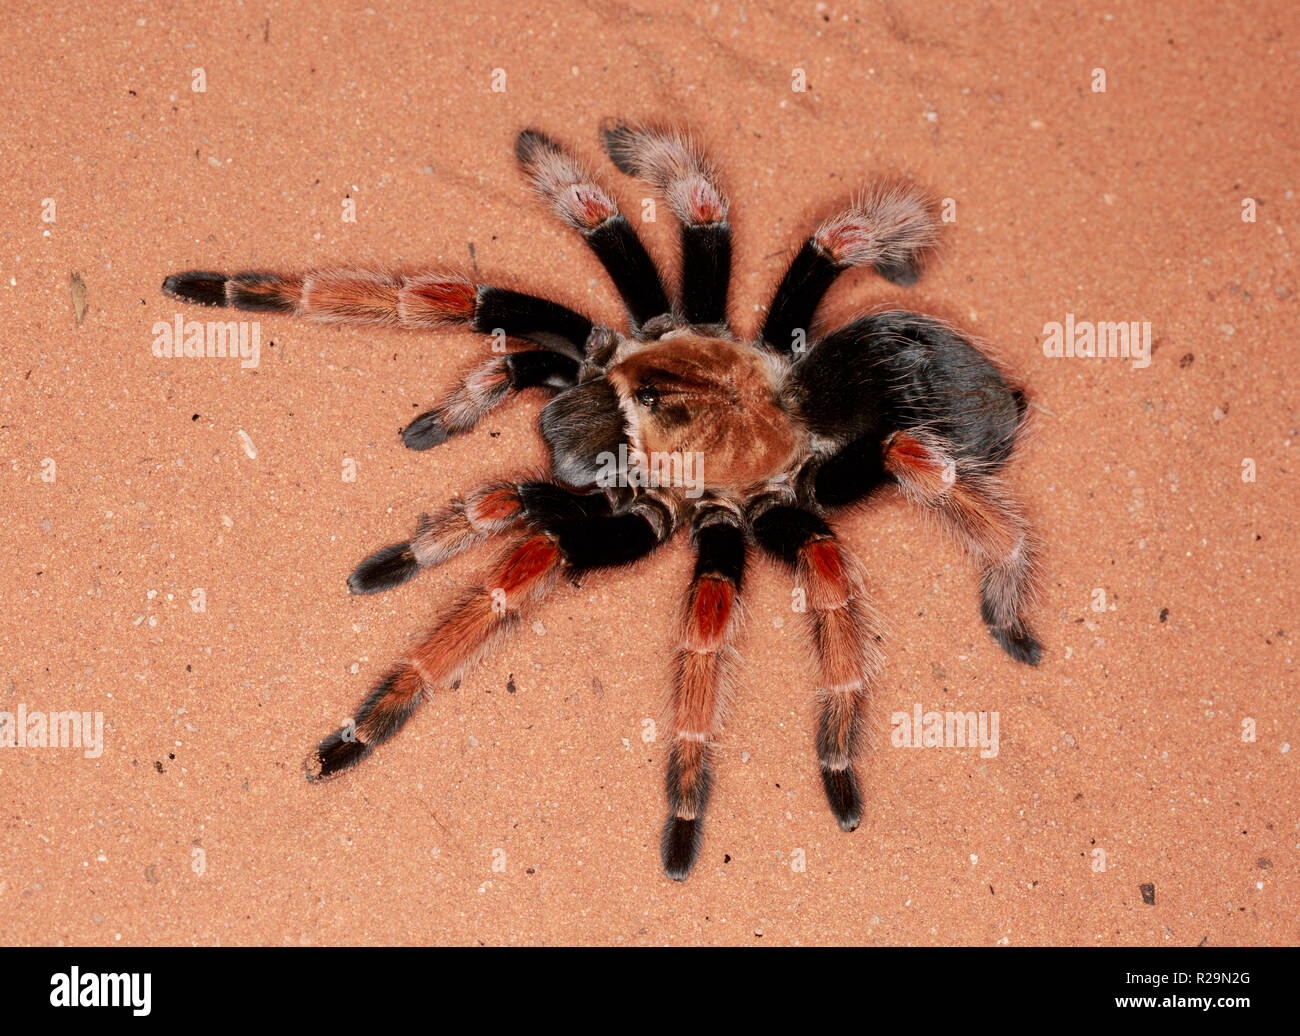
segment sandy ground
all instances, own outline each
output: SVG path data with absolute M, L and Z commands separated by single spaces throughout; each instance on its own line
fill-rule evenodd
M 0 752 L 0 904 L 5 942 L 45 944 L 618 943 L 1293 944 L 1300 940 L 1300 734 L 1296 702 L 1296 331 L 1297 14 L 1293 4 L 1147 3 L 1073 11 L 1074 3 L 800 5 L 781 13 L 757 3 L 521 5 L 456 1 L 405 13 L 361 3 L 45 5 L 4 22 L 4 178 L 11 200 L 2 235 L 3 662 L 0 708 L 102 713 L 103 751 L 26 747 Z M 400 446 L 399 428 L 444 393 L 484 346 L 470 335 L 335 329 L 264 316 L 260 364 L 155 358 L 153 327 L 185 310 L 159 292 L 167 272 L 362 263 L 459 264 L 618 321 L 617 301 L 594 259 L 531 198 L 510 157 L 514 132 L 534 124 L 597 156 L 596 125 L 609 115 L 682 118 L 709 144 L 734 199 L 736 323 L 752 328 L 796 243 L 875 173 L 905 170 L 953 201 L 943 260 L 910 291 L 862 273 L 844 277 L 827 300 L 828 323 L 888 302 L 949 318 L 991 344 L 1033 391 L 1037 427 L 1012 476 L 1047 546 L 1038 626 L 1048 651 L 1037 671 L 1004 658 L 978 621 L 973 568 L 916 513 L 893 497 L 842 523 L 889 621 L 888 662 L 875 704 L 880 748 L 861 764 L 869 801 L 862 829 L 842 835 L 827 812 L 812 754 L 812 692 L 785 575 L 759 563 L 749 588 L 748 667 L 724 734 L 706 846 L 688 884 L 660 872 L 662 726 L 673 618 L 690 560 L 678 541 L 638 569 L 562 590 L 519 639 L 430 706 L 359 772 L 322 787 L 304 782 L 301 762 L 480 561 L 467 558 L 384 597 L 349 597 L 344 577 L 371 549 L 407 536 L 415 515 L 484 480 L 541 458 L 534 396 L 498 411 L 470 436 L 421 455 Z M 999 750 L 892 748 L 890 715 L 915 709 L 997 712 Z M 1152 362 L 1043 355 L 1046 324 L 1074 320 L 1150 322 Z M 648 227 L 652 250 L 671 258 L 671 227 Z M 608 169 L 630 211 L 645 192 Z

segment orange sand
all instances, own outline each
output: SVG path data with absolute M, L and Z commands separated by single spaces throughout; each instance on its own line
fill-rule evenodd
M 1079 14 L 1068 1 L 973 10 L 946 4 L 603 4 L 438 3 L 413 10 L 296 2 L 37 8 L 0 27 L 5 119 L 0 443 L 5 461 L 0 706 L 103 712 L 104 752 L 31 748 L 0 753 L 0 905 L 6 942 L 47 944 L 616 943 L 1234 944 L 1300 942 L 1296 671 L 1296 169 L 1300 169 L 1293 4 L 1149 3 Z M 343 583 L 354 563 L 456 492 L 540 458 L 536 396 L 499 411 L 470 436 L 420 456 L 396 436 L 484 347 L 470 336 L 327 328 L 264 316 L 260 366 L 152 356 L 153 325 L 183 310 L 158 290 L 167 272 L 363 263 L 462 263 L 616 321 L 620 309 L 595 260 L 530 197 L 510 157 L 513 133 L 534 124 L 597 156 L 596 124 L 606 115 L 681 117 L 706 141 L 731 190 L 738 251 L 732 313 L 748 329 L 799 239 L 876 172 L 907 170 L 956 204 L 943 260 L 911 291 L 857 272 L 832 290 L 828 321 L 889 301 L 949 319 L 992 344 L 1035 394 L 1038 426 L 1012 476 L 1048 546 L 1038 626 L 1049 652 L 1037 671 L 1001 656 L 978 620 L 972 567 L 898 499 L 842 522 L 890 625 L 863 828 L 842 835 L 827 812 L 812 754 L 811 694 L 785 576 L 758 564 L 749 588 L 748 668 L 726 729 L 704 854 L 687 885 L 667 881 L 657 860 L 665 744 L 642 734 L 663 712 L 672 621 L 690 561 L 680 541 L 633 572 L 562 590 L 523 637 L 430 707 L 353 776 L 310 787 L 300 764 L 480 559 L 464 560 L 383 597 L 350 598 Z M 1000 753 L 890 748 L 888 717 L 915 707 L 999 712 Z M 1152 364 L 1043 356 L 1044 324 L 1076 320 L 1151 322 Z M 671 227 L 648 234 L 658 255 L 671 256 Z M 607 168 L 631 208 L 642 191 Z M 82 321 L 74 314 L 73 272 L 85 284 Z

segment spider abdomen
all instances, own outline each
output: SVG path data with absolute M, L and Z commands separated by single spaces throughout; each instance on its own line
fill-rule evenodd
M 1025 412 L 1023 396 L 1009 385 L 993 362 L 971 343 L 937 320 L 901 310 L 867 315 L 824 338 L 791 372 L 791 393 L 798 418 L 815 434 L 844 444 L 870 435 L 881 439 L 901 429 L 924 427 L 951 443 L 959 468 L 994 471 L 1009 457 Z

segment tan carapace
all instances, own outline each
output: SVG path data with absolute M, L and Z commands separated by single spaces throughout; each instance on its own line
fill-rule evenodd
M 804 435 L 793 423 L 779 401 L 779 373 L 771 357 L 742 343 L 685 332 L 671 332 L 655 343 L 627 343 L 637 350 L 612 365 L 607 376 L 622 404 L 632 448 L 648 455 L 695 455 L 705 487 L 712 490 L 742 491 L 785 472 L 801 454 Z

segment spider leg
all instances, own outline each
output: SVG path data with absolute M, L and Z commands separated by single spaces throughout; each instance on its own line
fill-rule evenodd
M 734 643 L 741 623 L 739 600 L 746 557 L 743 517 L 732 506 L 719 503 L 698 508 L 691 527 L 696 563 L 680 626 L 680 643 L 674 655 L 673 707 L 673 737 L 667 769 L 666 788 L 670 808 L 661 839 L 661 856 L 666 873 L 674 880 L 685 880 L 697 858 L 701 844 L 703 816 L 711 787 L 710 754 L 720 720 L 722 701 L 739 659 Z
M 479 584 L 467 592 L 387 674 L 358 708 L 351 722 L 324 739 L 308 762 L 308 779 L 322 780 L 358 764 L 403 727 L 425 696 L 458 683 L 490 650 L 521 625 L 528 613 L 550 593 L 562 568 L 579 571 L 630 563 L 647 555 L 673 534 L 673 509 L 657 496 L 647 495 L 634 499 L 624 512 L 602 518 L 561 517 L 543 522 L 541 529 L 520 538 L 504 552 Z
M 552 207 L 562 220 L 579 231 L 590 248 L 603 265 L 614 283 L 635 325 L 640 327 L 653 318 L 670 312 L 671 308 L 657 268 L 630 224 L 590 170 L 568 150 L 537 130 L 523 130 L 516 139 L 516 157 L 537 191 Z
M 403 432 L 403 441 L 410 449 L 425 450 L 472 429 L 484 416 L 512 394 L 530 387 L 562 389 L 577 385 L 580 364 L 568 356 L 540 349 L 508 353 L 494 358 L 472 370 L 440 404 L 416 417 Z
M 553 538 L 541 533 L 521 538 L 504 553 L 481 584 L 470 590 L 401 661 L 394 665 L 356 711 L 351 722 L 322 741 L 308 765 L 309 779 L 325 779 L 366 759 L 376 747 L 395 735 L 413 714 L 425 695 L 453 685 L 497 643 L 522 622 L 525 615 L 551 590 L 562 564 L 562 553 Z
M 783 355 L 792 352 L 799 338 L 810 339 L 810 326 L 821 299 L 839 274 L 850 267 L 869 266 L 894 284 L 909 285 L 917 280 L 926 257 L 937 241 L 938 227 L 929 198 L 917 187 L 903 181 L 881 181 L 870 186 L 859 202 L 823 223 L 804 244 L 786 272 L 773 298 L 761 337 L 767 347 Z
M 163 293 L 187 302 L 252 311 L 285 313 L 328 323 L 423 329 L 463 326 L 482 333 L 526 338 L 538 345 L 580 360 L 593 326 L 588 318 L 556 302 L 489 285 L 479 285 L 462 276 L 438 270 L 407 274 L 358 269 L 336 269 L 284 275 L 262 272 L 223 273 L 196 271 L 174 274 L 164 279 Z
M 684 132 L 670 128 L 611 123 L 602 128 L 602 141 L 608 156 L 621 171 L 649 183 L 665 198 L 681 223 L 680 239 L 682 254 L 681 299 L 684 317 L 693 325 L 726 325 L 726 309 L 732 253 L 731 231 L 727 218 L 728 203 L 720 187 L 716 171 Z
M 424 569 L 434 567 L 495 536 L 530 522 L 539 528 L 549 522 L 608 516 L 612 507 L 604 493 L 578 493 L 546 481 L 515 482 L 500 480 L 487 483 L 467 494 L 465 500 L 455 499 L 433 515 L 421 515 L 412 539 L 385 547 L 363 559 L 348 578 L 348 589 L 355 594 L 374 594 L 402 585 Z
M 1012 658 L 1036 666 L 1041 658 L 1042 647 L 1025 618 L 1032 595 L 1037 550 L 1028 526 L 1003 482 L 992 474 L 963 472 L 955 460 L 952 445 L 922 429 L 910 429 L 895 433 L 885 441 L 883 467 L 897 480 L 905 495 L 939 515 L 944 524 L 981 567 L 981 616 L 995 639 Z
M 442 404 L 418 416 L 403 432 L 403 442 L 412 449 L 425 450 L 469 429 L 512 392 L 529 387 L 566 388 L 574 385 L 594 326 L 588 318 L 557 303 L 507 289 L 476 284 L 460 276 L 439 272 L 405 275 L 362 270 L 333 270 L 288 275 L 248 272 L 231 275 L 197 271 L 168 276 L 163 285 L 164 293 L 185 301 L 255 311 L 288 313 L 325 322 L 427 329 L 462 326 L 484 334 L 525 339 L 542 348 L 497 356 L 470 373 Z
M 884 469 L 879 435 L 867 435 L 851 441 L 824 461 L 810 469 L 811 481 L 806 487 L 818 506 L 826 508 L 843 507 L 862 502 L 889 480 Z
M 852 765 L 864 739 L 865 717 L 871 688 L 883 661 L 877 645 L 879 623 L 869 603 L 859 564 L 841 545 L 829 525 L 809 509 L 777 502 L 758 510 L 751 525 L 759 547 L 795 573 L 796 587 L 804 591 L 804 622 L 810 636 L 818 684 L 819 715 L 816 745 L 823 785 L 830 806 L 843 831 L 853 831 L 860 823 L 862 800 Z

